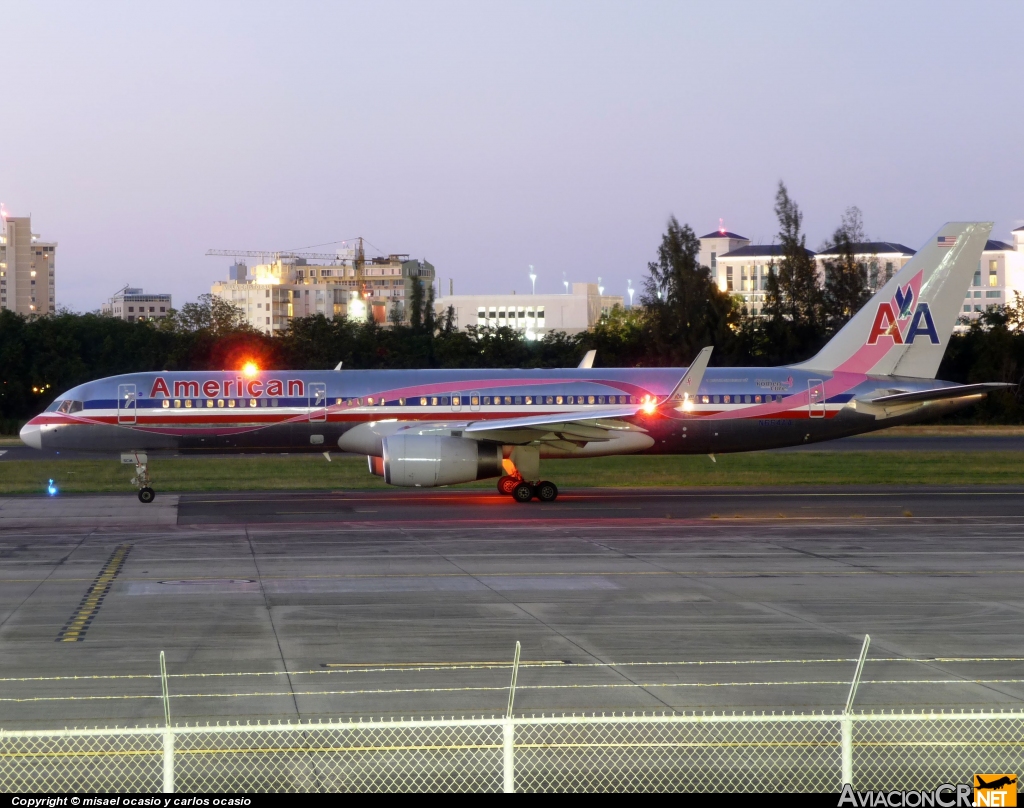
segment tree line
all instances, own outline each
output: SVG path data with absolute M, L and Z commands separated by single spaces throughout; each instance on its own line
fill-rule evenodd
M 92 379 L 124 373 L 160 370 L 207 370 L 239 367 L 250 359 L 263 368 L 328 369 L 341 362 L 346 369 L 516 367 L 574 367 L 588 349 L 597 349 L 596 366 L 685 366 L 707 344 L 715 347 L 711 364 L 764 366 L 798 362 L 813 356 L 870 297 L 867 268 L 856 260 L 853 245 L 865 241 L 859 210 L 848 208 L 829 240 L 823 279 L 806 247 L 802 213 L 781 181 L 774 201 L 778 227 L 778 260 L 767 269 L 763 317 L 750 317 L 738 297 L 719 288 L 709 268 L 699 263 L 699 240 L 691 228 L 672 217 L 648 267 L 639 306 L 629 309 L 616 308 L 588 332 L 572 335 L 551 331 L 542 340 L 530 341 L 512 328 L 456 328 L 452 310 L 436 315 L 431 288 L 417 287 L 409 301 L 409 324 L 381 324 L 345 318 L 327 319 L 321 315 L 294 319 L 287 333 L 271 337 L 246 325 L 238 308 L 208 294 L 157 321 L 129 322 L 95 314 L 60 313 L 31 319 L 0 310 L 0 431 L 10 433 L 49 404 L 57 393 Z M 952 338 L 938 376 L 955 382 L 1021 381 L 1024 365 L 1024 302 L 1019 298 L 1011 305 L 991 309 Z M 967 415 L 978 420 L 1009 423 L 1024 422 L 1024 410 L 1014 392 L 992 395 Z

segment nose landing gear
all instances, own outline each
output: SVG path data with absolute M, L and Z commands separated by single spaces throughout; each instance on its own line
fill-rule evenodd
M 147 504 L 152 502 L 155 498 L 155 490 L 150 486 L 151 480 L 148 469 L 148 456 L 144 453 L 133 452 L 122 454 L 121 459 L 122 464 L 129 465 L 135 464 L 135 475 L 130 482 L 139 488 L 138 495 L 140 502 Z

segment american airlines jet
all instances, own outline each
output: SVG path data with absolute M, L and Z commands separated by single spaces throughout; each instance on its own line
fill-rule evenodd
M 369 471 L 394 486 L 433 487 L 498 477 L 498 490 L 521 502 L 555 500 L 557 485 L 543 479 L 540 460 L 630 454 L 682 454 L 739 452 L 819 442 L 932 418 L 975 402 L 990 391 L 1012 386 L 998 383 L 959 385 L 934 378 L 993 224 L 989 223 L 948 223 L 814 357 L 803 363 L 773 368 L 708 368 L 711 348 L 705 348 L 689 368 L 592 369 L 592 353 L 575 369 L 529 370 L 247 371 L 137 373 L 101 379 L 68 390 L 21 430 L 21 439 L 32 448 L 122 452 L 122 461 L 135 464 L 139 500 L 149 503 L 155 497 L 148 468 L 148 452 L 349 452 L 367 455 Z

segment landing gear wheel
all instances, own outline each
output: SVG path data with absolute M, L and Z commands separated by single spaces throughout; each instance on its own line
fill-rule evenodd
M 538 483 L 535 489 L 535 496 L 542 502 L 552 502 L 558 497 L 558 490 L 556 485 L 549 481 L 543 481 Z
M 155 491 L 149 487 L 144 487 L 139 490 L 138 495 L 140 502 L 148 504 L 154 500 L 155 496 Z
M 530 502 L 534 496 L 534 487 L 527 482 L 520 482 L 513 488 L 512 495 L 517 502 L 524 503 Z
M 518 478 L 506 475 L 501 477 L 498 481 L 497 488 L 500 494 L 507 495 L 512 495 L 513 490 L 520 481 Z

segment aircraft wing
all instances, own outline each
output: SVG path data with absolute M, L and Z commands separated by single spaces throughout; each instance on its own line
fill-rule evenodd
M 999 390 L 1016 387 L 1018 385 L 1007 383 L 981 383 L 975 384 L 930 389 L 921 391 L 899 392 L 869 399 L 863 399 L 865 403 L 881 405 L 945 400 L 980 395 Z
M 471 422 L 462 430 L 464 435 L 480 440 L 492 440 L 505 443 L 522 443 L 539 440 L 549 442 L 569 441 L 575 444 L 611 440 L 615 434 L 628 431 L 645 432 L 643 428 L 620 419 L 637 415 L 643 408 L 639 405 L 596 413 L 584 411 Z

